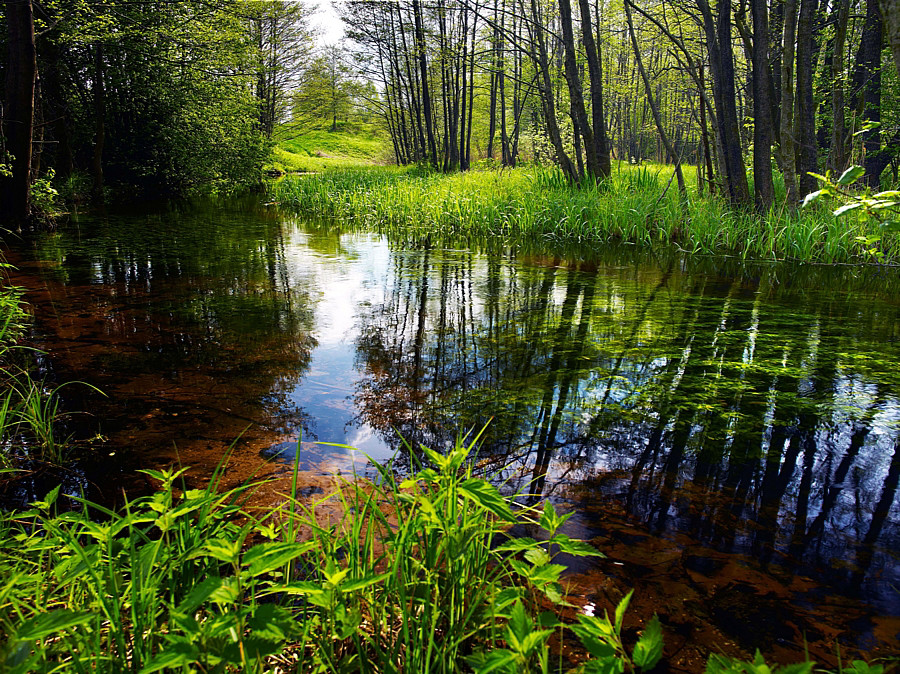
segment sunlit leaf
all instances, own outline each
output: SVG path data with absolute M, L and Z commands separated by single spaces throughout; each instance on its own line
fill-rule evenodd
M 640 637 L 634 648 L 632 659 L 637 667 L 645 670 L 651 669 L 658 663 L 662 656 L 663 650 L 663 641 L 660 623 L 658 617 L 654 615 Z
M 817 191 L 807 194 L 803 202 L 801 207 L 807 207 L 821 197 L 826 190 L 817 190 Z
M 846 204 L 833 211 L 833 216 L 840 216 L 848 212 L 862 207 L 864 205 L 860 202 L 852 202 L 847 204 Z
M 836 184 L 840 186 L 844 186 L 852 184 L 865 174 L 865 169 L 860 166 L 851 166 L 842 173 Z
M 615 628 L 617 633 L 621 632 L 624 616 L 633 594 L 634 590 L 632 588 L 628 593 L 618 604 L 615 611 Z
M 471 478 L 461 483 L 458 487 L 460 494 L 503 520 L 511 522 L 515 521 L 515 517 L 507 502 L 495 487 L 483 479 L 479 478 Z

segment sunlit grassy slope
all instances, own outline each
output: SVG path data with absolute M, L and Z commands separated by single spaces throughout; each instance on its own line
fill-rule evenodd
M 360 125 L 353 128 L 347 128 L 332 132 L 326 129 L 318 129 L 306 130 L 301 133 L 284 130 L 278 135 L 270 164 L 272 169 L 282 172 L 316 172 L 331 168 L 352 167 L 383 163 L 386 157 L 385 140 L 370 126 Z

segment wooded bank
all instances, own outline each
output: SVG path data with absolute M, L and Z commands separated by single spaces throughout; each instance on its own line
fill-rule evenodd
M 0 191 L 7 219 L 23 219 L 30 213 L 30 186 L 53 170 L 58 185 L 80 171 L 89 175 L 95 200 L 109 183 L 135 185 L 147 192 L 181 193 L 200 185 L 256 182 L 272 136 L 310 114 L 328 116 L 332 131 L 338 128 L 339 110 L 363 106 L 380 118 L 394 158 L 400 164 L 424 163 L 443 171 L 465 170 L 483 158 L 511 167 L 523 162 L 556 163 L 572 183 L 604 179 L 614 161 L 655 161 L 695 166 L 702 191 L 722 194 L 733 207 L 767 211 L 775 204 L 793 206 L 818 185 L 810 173 L 840 172 L 852 164 L 865 166 L 861 184 L 877 190 L 884 175 L 896 181 L 900 154 L 900 0 L 607 0 L 397 0 L 344 0 L 338 10 L 347 27 L 347 51 L 334 48 L 314 60 L 308 7 L 288 0 L 218 0 L 214 3 L 170 2 L 163 11 L 150 2 L 40 2 L 36 0 L 4 0 L 1 65 L 4 82 Z M 776 195 L 774 170 L 784 175 L 785 195 Z M 679 169 L 677 182 L 684 196 L 684 177 Z

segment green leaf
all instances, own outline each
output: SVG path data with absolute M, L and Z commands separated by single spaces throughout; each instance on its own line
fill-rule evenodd
M 86 612 L 77 612 L 67 609 L 58 609 L 38 615 L 24 622 L 16 632 L 15 637 L 19 640 L 31 641 L 44 638 L 66 629 L 88 623 L 94 617 L 92 613 Z
M 526 537 L 511 539 L 493 549 L 498 552 L 516 552 L 524 550 L 528 550 L 536 547 L 540 544 L 535 539 Z
M 461 495 L 467 498 L 477 505 L 487 510 L 505 521 L 514 522 L 515 517 L 507 502 L 495 487 L 483 479 L 479 478 L 470 478 L 459 485 L 458 489 Z
M 544 501 L 544 506 L 543 511 L 539 520 L 539 525 L 544 529 L 554 534 L 560 523 L 554 507 L 549 501 Z
M 617 634 L 620 634 L 625 613 L 632 597 L 634 590 L 632 589 L 618 604 L 615 611 L 615 629 Z
M 834 216 L 838 217 L 848 212 L 862 207 L 864 205 L 859 201 L 846 204 L 833 211 Z
M 614 636 L 612 625 L 606 619 L 590 616 L 579 616 L 579 623 L 570 627 L 590 654 L 596 658 L 604 658 L 615 655 L 617 649 L 609 642 Z
M 590 556 L 605 557 L 605 555 L 599 551 L 592 545 L 585 541 L 572 539 L 565 535 L 560 534 L 552 538 L 549 542 L 558 545 L 562 552 L 576 556 Z
M 232 563 L 237 560 L 240 549 L 240 542 L 221 539 L 212 539 L 207 541 L 200 549 L 188 555 L 188 559 L 193 559 L 199 557 L 210 557 L 226 563 Z
M 343 583 L 339 586 L 342 592 L 348 592 L 357 591 L 379 583 L 390 577 L 390 573 L 386 573 L 374 576 L 369 576 L 357 579 L 353 579 Z
M 177 611 L 184 614 L 192 614 L 220 588 L 222 584 L 222 579 L 215 575 L 206 578 L 192 588 L 185 599 L 177 606 Z
M 244 554 L 242 560 L 242 566 L 249 567 L 247 571 L 252 578 L 269 572 L 284 566 L 312 548 L 314 544 L 310 542 L 298 543 L 275 542 L 273 543 L 262 543 L 253 547 Z
M 776 674 L 811 674 L 814 668 L 815 662 L 809 661 L 804 662 L 789 664 L 779 668 Z M 843 671 L 847 672 L 851 670 L 844 669 Z M 863 670 L 865 673 L 871 670 Z
M 196 661 L 199 657 L 199 652 L 196 646 L 192 644 L 184 638 L 174 639 L 164 647 L 162 651 L 151 660 L 145 667 L 141 669 L 141 674 L 148 674 L 162 670 L 182 667 Z
M 873 195 L 873 198 L 878 199 L 893 199 L 900 198 L 900 190 L 891 190 L 882 192 Z
M 884 666 L 880 664 L 875 665 L 871 665 L 864 661 L 860 660 L 853 660 L 848 667 L 843 668 L 843 672 L 846 674 L 883 674 L 884 670 Z
M 513 636 L 517 646 L 528 634 L 533 629 L 533 624 L 526 614 L 523 604 L 520 600 L 511 609 L 507 625 L 507 636 Z
M 548 583 L 553 583 L 557 582 L 561 573 L 566 570 L 566 566 L 555 564 L 547 564 L 532 568 L 530 572 L 527 576 L 528 580 L 534 584 L 539 586 Z
M 826 190 L 817 190 L 817 191 L 807 194 L 803 202 L 801 207 L 807 207 L 821 197 Z
M 851 166 L 843 172 L 836 184 L 840 186 L 844 186 L 852 184 L 865 174 L 865 169 L 860 166 Z
M 526 560 L 536 567 L 546 565 L 552 560 L 545 550 L 535 547 L 537 548 L 532 548 L 526 551 L 524 556 Z
M 481 653 L 466 658 L 469 664 L 477 674 L 488 674 L 492 672 L 503 671 L 509 671 L 513 672 L 517 671 L 516 664 L 516 655 L 511 651 L 507 649 L 494 649 L 487 653 Z
M 632 659 L 635 665 L 644 670 L 652 669 L 661 659 L 663 650 L 663 641 L 660 623 L 657 615 L 654 615 L 640 637 L 634 648 Z
M 614 655 L 599 659 L 590 660 L 583 665 L 583 674 L 622 674 L 624 671 L 624 661 Z

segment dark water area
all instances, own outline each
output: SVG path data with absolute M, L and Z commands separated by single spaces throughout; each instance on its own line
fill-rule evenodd
M 299 458 L 303 471 L 375 474 L 364 455 L 408 470 L 410 458 L 399 438 L 440 449 L 464 431 L 486 426 L 478 464 L 524 505 L 547 499 L 574 514 L 565 533 L 594 542 L 609 557 L 588 562 L 571 560 L 570 588 L 581 610 L 602 612 L 633 586 L 636 621 L 660 613 L 673 670 L 698 670 L 710 649 L 751 655 L 755 649 L 784 660 L 802 658 L 805 640 L 814 659 L 833 664 L 835 653 L 900 654 L 900 369 L 900 271 L 893 269 L 797 266 L 641 252 L 631 247 L 555 250 L 534 244 L 403 242 L 376 233 L 306 222 L 252 200 L 178 205 L 98 216 L 85 215 L 13 252 L 36 315 L 34 344 L 48 352 L 41 362 L 52 378 L 81 380 L 108 395 L 75 385 L 67 388 L 73 431 L 84 437 L 100 434 L 91 458 L 75 466 L 66 489 L 102 496 L 143 485 L 133 470 L 176 461 L 210 469 L 233 444 L 235 476 L 246 477 L 267 457 Z M 20 487 L 36 497 L 45 486 L 39 481 Z

